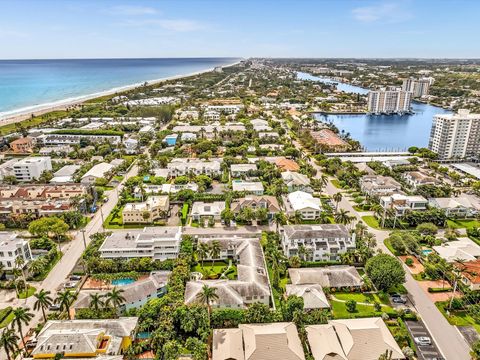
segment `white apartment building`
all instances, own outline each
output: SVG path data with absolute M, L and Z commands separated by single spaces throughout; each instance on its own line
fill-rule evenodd
M 383 90 L 371 91 L 368 94 L 368 98 L 367 109 L 369 113 L 376 114 L 385 114 L 406 113 L 410 112 L 410 107 L 412 95 L 411 93 L 406 91 L 400 90 L 393 90 L 381 89 Z
M 457 114 L 439 114 L 434 116 L 430 136 L 429 145 L 429 149 L 437 153 L 441 159 L 456 158 L 463 158 L 471 156 L 476 156 L 480 154 L 480 114 L 472 114 L 467 110 L 459 110 Z
M 99 249 L 102 258 L 111 259 L 121 258 L 125 259 L 147 257 L 157 260 L 175 259 L 178 255 L 182 236 L 181 227 L 163 227 L 147 227 L 142 230 L 127 230 L 115 231 L 109 236 L 106 239 Z
M 52 171 L 51 157 L 28 157 L 16 162 L 13 166 L 13 171 L 14 175 L 18 181 L 23 182 L 29 182 L 39 178 L 44 171 Z
M 144 224 L 151 223 L 167 215 L 169 208 L 169 195 L 163 195 L 161 196 L 150 196 L 146 201 L 142 202 L 126 203 L 122 211 L 122 218 L 124 224 Z M 146 216 L 148 213 L 148 217 Z
M 0 232 L 0 262 L 3 266 L 4 270 L 11 270 L 15 268 L 16 259 L 20 257 L 24 259 L 25 264 L 32 260 L 31 250 L 28 242 L 24 239 L 17 236 L 17 234 L 10 232 Z
M 404 91 L 406 91 L 412 93 L 413 98 L 420 98 L 424 96 L 428 95 L 431 83 L 430 79 L 425 78 L 421 79 L 417 79 L 409 78 L 403 80 L 402 89 Z
M 229 115 L 230 114 L 235 114 L 239 112 L 244 107 L 243 104 L 236 104 L 232 105 L 210 105 L 206 107 L 206 111 L 215 111 L 220 113 Z
M 37 138 L 39 142 L 46 146 L 65 145 L 71 145 L 80 144 L 81 139 L 87 140 L 93 143 L 103 143 L 107 142 L 111 144 L 119 144 L 121 141 L 121 137 L 116 135 L 98 135 L 90 134 L 92 135 L 68 134 L 55 134 L 43 134 Z
M 170 172 L 170 176 L 174 177 L 186 175 L 190 173 L 196 175 L 221 176 L 221 162 L 218 160 L 205 161 L 197 159 L 176 158 L 171 161 L 167 166 L 167 167 Z
M 317 219 L 320 215 L 322 210 L 321 199 L 314 197 L 309 193 L 301 191 L 296 191 L 291 193 L 290 192 L 287 196 L 283 196 L 283 200 L 285 207 L 285 211 L 288 216 L 294 216 L 297 212 L 301 215 L 302 219 L 309 220 L 313 220 Z
M 350 234 L 345 225 L 337 224 L 321 224 L 317 225 L 287 225 L 283 226 L 283 231 L 281 231 L 281 243 L 284 254 L 288 257 L 299 255 L 299 250 L 302 245 L 306 251 L 306 259 L 312 261 L 332 260 L 334 261 L 339 259 L 339 255 L 355 248 L 355 234 Z
M 412 196 L 400 194 L 393 194 L 388 196 L 382 196 L 380 199 L 380 204 L 384 210 L 394 210 L 397 216 L 401 216 L 405 215 L 409 211 L 422 211 L 427 209 L 428 200 L 421 196 L 414 195 Z

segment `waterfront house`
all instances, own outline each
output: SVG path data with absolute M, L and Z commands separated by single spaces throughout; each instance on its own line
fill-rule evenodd
M 407 172 L 402 175 L 403 178 L 410 187 L 414 189 L 417 189 L 417 187 L 425 185 L 439 185 L 441 182 L 434 177 L 428 175 L 418 171 L 410 171 L 412 172 Z

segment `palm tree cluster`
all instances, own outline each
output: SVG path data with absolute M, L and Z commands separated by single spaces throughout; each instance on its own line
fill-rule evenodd
M 109 309 L 113 308 L 118 315 L 119 308 L 124 304 L 126 300 L 124 296 L 122 295 L 124 291 L 123 289 L 119 289 L 115 286 L 113 289 L 105 294 L 101 294 L 97 293 L 90 295 L 90 299 L 89 308 L 94 311 L 98 312 L 105 309 Z
M 201 267 L 203 268 L 205 258 L 206 259 L 212 259 L 212 268 L 216 260 L 220 257 L 221 250 L 221 246 L 219 241 L 215 240 L 210 243 L 204 242 L 199 242 L 198 246 L 197 247 L 197 257 L 201 262 Z

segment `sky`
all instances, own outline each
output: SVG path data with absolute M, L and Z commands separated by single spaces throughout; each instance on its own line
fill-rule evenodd
M 0 59 L 87 58 L 200 57 L 362 57 L 480 58 L 479 36 L 480 32 L 480 1 L 474 0 L 218 0 L 6 0 L 0 0 Z

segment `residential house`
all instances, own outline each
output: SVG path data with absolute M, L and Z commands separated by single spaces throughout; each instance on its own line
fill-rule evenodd
M 221 175 L 221 160 L 213 160 L 209 161 L 196 159 L 175 158 L 171 162 L 166 165 L 172 177 L 187 175 L 191 173 L 195 175 L 207 175 L 211 177 L 216 177 Z
M 53 174 L 54 177 L 50 180 L 50 183 L 54 183 L 58 184 L 65 183 L 70 183 L 74 181 L 74 175 L 81 167 L 81 165 L 65 165 Z
M 476 291 L 480 290 L 480 260 L 474 260 L 472 261 L 464 262 L 461 267 L 462 271 L 462 277 L 461 281 L 472 291 Z
M 125 147 L 126 154 L 135 154 L 138 152 L 139 148 L 139 143 L 137 139 L 131 138 L 129 138 L 123 141 L 124 148 Z
M 19 182 L 30 182 L 39 179 L 43 172 L 52 170 L 51 157 L 28 157 L 24 158 L 13 164 L 13 173 L 16 178 Z
M 287 187 L 289 192 L 302 191 L 302 192 L 313 193 L 313 189 L 310 186 L 310 181 L 309 177 L 303 174 L 296 172 L 290 171 L 286 171 L 281 173 L 283 181 Z
M 283 197 L 284 207 L 285 205 L 285 211 L 288 216 L 295 216 L 298 212 L 303 220 L 312 220 L 316 219 L 321 215 L 322 207 L 320 199 L 312 196 L 311 194 L 301 191 L 295 191 Z
M 407 172 L 403 174 L 403 177 L 406 182 L 411 188 L 416 189 L 420 186 L 425 185 L 439 185 L 441 182 L 434 177 L 428 175 L 418 171 L 410 171 L 412 172 Z
M 250 208 L 255 211 L 256 210 L 263 208 L 267 209 L 268 213 L 268 219 L 272 220 L 275 214 L 281 211 L 280 207 L 276 198 L 277 197 L 264 195 L 261 196 L 249 195 L 245 197 L 233 200 L 230 206 L 231 211 L 235 214 L 240 213 L 242 209 L 246 208 Z
M 401 184 L 396 181 L 392 177 L 379 175 L 365 175 L 360 178 L 359 184 L 362 192 L 370 196 L 381 196 L 390 195 L 399 191 L 401 191 Z
M 326 309 L 330 308 L 330 305 L 325 294 L 321 285 L 317 284 L 300 284 L 302 285 L 287 284 L 285 293 L 287 297 L 292 295 L 297 296 L 302 298 L 304 302 L 304 310 L 321 309 Z
M 87 141 L 93 143 L 109 143 L 113 145 L 117 145 L 121 143 L 121 136 L 115 135 L 98 135 L 90 134 L 86 135 L 74 134 L 59 134 L 52 133 L 40 135 L 36 140 L 46 146 L 67 145 L 78 145 L 82 141 Z
M 298 171 L 300 170 L 300 166 L 294 161 L 283 157 L 279 157 L 274 159 L 274 162 L 278 168 L 282 171 Z
M 193 203 L 190 215 L 193 221 L 199 221 L 203 218 L 212 218 L 216 221 L 220 221 L 222 211 L 225 210 L 225 201 L 217 201 L 209 203 L 197 201 Z
M 480 256 L 480 246 L 470 239 L 465 237 L 453 241 L 449 241 L 437 246 L 432 247 L 437 253 L 440 257 L 444 259 L 450 263 L 455 262 L 458 260 L 469 261 L 473 261 L 477 260 Z
M 316 225 L 284 225 L 281 234 L 281 245 L 285 255 L 289 257 L 296 255 L 302 255 L 300 250 L 305 248 L 305 258 L 313 261 L 332 260 L 339 260 L 339 255 L 355 249 L 355 234 L 350 234 L 346 226 L 339 224 L 320 224 Z
M 232 190 L 238 192 L 245 192 L 250 194 L 259 195 L 263 195 L 264 191 L 264 188 L 262 182 L 255 182 L 245 181 L 235 180 L 233 181 L 232 182 Z
M 302 344 L 298 335 L 297 329 L 294 323 L 284 323 L 248 324 L 241 324 L 238 329 L 215 329 L 213 333 L 213 339 L 212 360 L 300 360 L 305 360 L 305 357 Z
M 131 344 L 134 339 L 134 332 L 138 322 L 138 318 L 134 317 L 124 317 L 117 319 L 73 320 L 49 320 L 42 328 L 36 337 L 37 341 L 37 345 L 30 355 L 35 359 L 50 359 L 57 358 L 57 354 L 67 359 L 91 359 L 98 358 L 102 360 L 118 360 Z
M 131 229 L 129 230 L 113 231 L 99 248 L 100 256 L 107 259 L 125 259 L 147 257 L 157 260 L 176 259 L 180 247 L 182 231 L 180 226 L 163 226 L 161 227 L 147 227 L 142 230 Z
M 102 179 L 107 178 L 107 174 L 111 173 L 111 172 L 114 168 L 114 166 L 108 163 L 103 162 L 95 165 L 81 177 L 81 183 L 84 184 L 90 185 L 94 184 L 97 179 Z
M 177 142 L 178 136 L 178 134 L 172 134 L 165 136 L 166 137 L 162 140 L 168 145 L 166 146 L 175 146 Z
M 330 151 L 339 152 L 346 151 L 350 148 L 349 144 L 330 129 L 322 129 L 318 131 L 311 131 L 310 133 L 312 137 L 316 140 L 316 142 Z
M 3 269 L 8 271 L 12 270 L 17 267 L 17 258 L 22 258 L 25 264 L 25 265 L 33 259 L 28 241 L 17 234 L 12 232 L 0 231 L 0 263 Z
M 181 141 L 184 142 L 192 142 L 196 140 L 197 139 L 197 135 L 194 133 L 189 132 L 185 132 L 181 134 Z
M 480 200 L 477 196 L 473 195 L 466 194 L 462 194 L 457 197 L 437 198 L 433 198 L 429 199 L 429 206 L 440 209 L 444 210 L 447 217 L 463 218 L 476 217 L 480 210 Z
M 336 289 L 347 288 L 361 288 L 364 283 L 362 278 L 355 267 L 346 265 L 333 265 L 333 266 L 306 268 L 292 268 L 288 269 L 291 282 L 294 285 L 318 285 L 324 288 Z
M 412 196 L 400 194 L 394 194 L 387 196 L 382 196 L 380 199 L 380 206 L 385 210 L 393 210 L 397 216 L 403 216 L 406 212 L 411 211 L 422 211 L 427 209 L 428 200 L 421 196 Z
M 166 217 L 169 210 L 169 195 L 162 195 L 160 196 L 149 196 L 146 201 L 130 203 L 125 204 L 122 213 L 123 224 L 147 224 Z
M 231 176 L 234 177 L 242 177 L 242 178 L 246 177 L 249 173 L 254 172 L 258 169 L 256 164 L 232 164 L 230 167 Z
M 9 144 L 11 149 L 14 153 L 21 154 L 32 153 L 34 149 L 33 139 L 30 137 L 23 137 L 13 141 Z
M 375 318 L 347 319 L 329 320 L 327 324 L 315 325 L 310 325 L 306 327 L 307 337 L 314 360 L 378 360 L 383 354 L 388 353 L 392 355 L 388 358 L 394 360 L 405 359 L 404 355 L 388 328 L 380 317 Z
M 404 158 L 406 159 L 396 159 L 386 160 L 382 162 L 382 166 L 383 165 L 391 170 L 392 170 L 397 167 L 402 166 L 410 166 L 411 164 L 409 160 L 408 162 L 408 159 Z

